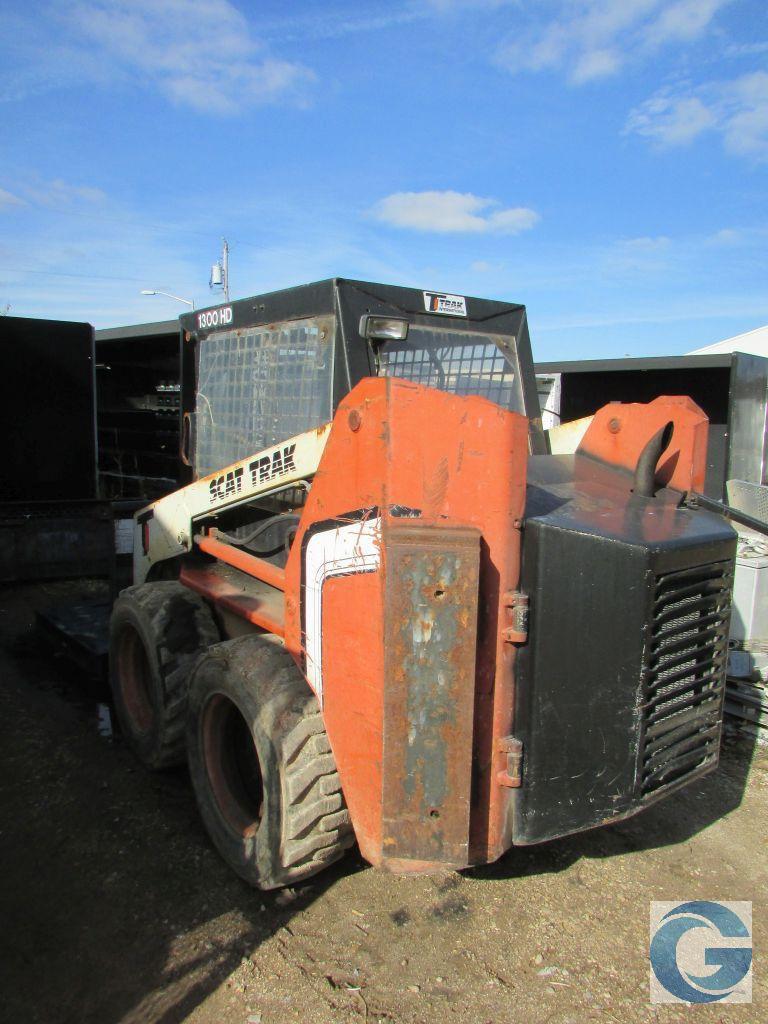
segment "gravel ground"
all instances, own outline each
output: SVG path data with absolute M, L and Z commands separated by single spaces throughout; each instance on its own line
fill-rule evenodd
M 222 865 L 201 827 L 185 772 L 147 775 L 119 743 L 99 735 L 97 708 L 83 678 L 41 642 L 32 628 L 34 607 L 69 592 L 61 584 L 0 590 L 0 1020 L 46 1024 L 141 1022 L 359 1024 L 363 1022 L 546 1022 L 692 1020 L 755 1022 L 766 1020 L 766 828 L 768 801 L 768 756 L 741 745 L 727 746 L 718 772 L 624 824 L 509 854 L 495 865 L 462 874 L 402 878 L 370 870 L 355 853 L 305 887 L 271 895 L 250 890 Z M 648 900 L 752 899 L 756 956 L 753 1005 L 692 1007 L 648 1005 Z

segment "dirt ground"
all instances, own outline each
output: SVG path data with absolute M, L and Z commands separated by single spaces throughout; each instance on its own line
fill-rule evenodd
M 251 891 L 227 870 L 206 839 L 184 771 L 149 776 L 118 741 L 100 735 L 98 708 L 86 679 L 42 641 L 33 627 L 35 608 L 66 593 L 61 584 L 0 590 L 0 1021 L 48 1024 L 112 1024 L 138 1021 L 253 1024 L 456 1021 L 476 1024 L 513 1022 L 766 1021 L 766 826 L 768 822 L 768 756 L 741 744 L 727 744 L 719 771 L 626 823 L 511 854 L 485 869 L 436 877 L 401 878 L 371 870 L 354 852 L 311 884 L 275 895 Z M 650 1006 L 648 996 L 648 900 L 752 899 L 756 956 L 752 1006 Z

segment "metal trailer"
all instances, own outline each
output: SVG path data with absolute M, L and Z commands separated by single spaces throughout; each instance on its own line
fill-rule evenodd
M 736 479 L 766 484 L 768 479 L 768 358 L 742 353 L 721 353 L 660 357 L 539 362 L 535 368 L 543 413 L 548 427 L 590 416 L 608 401 L 647 402 L 661 395 L 686 394 L 707 414 L 710 423 L 707 474 L 704 493 L 718 499 L 724 498 L 726 481 Z
M 0 479 L 0 582 L 85 576 L 110 576 L 112 572 L 112 524 L 109 506 L 97 500 L 93 330 L 90 324 L 5 316 L 0 318 L 0 350 L 6 370 L 0 379 L 0 405 L 4 414 L 4 453 Z
M 95 331 L 97 387 L 98 469 L 99 486 L 102 496 L 118 500 L 142 499 L 148 501 L 166 494 L 179 485 L 182 466 L 179 456 L 180 350 L 179 321 L 171 320 Z

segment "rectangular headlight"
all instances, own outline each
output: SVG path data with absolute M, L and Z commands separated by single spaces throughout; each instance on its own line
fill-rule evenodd
M 360 317 L 360 335 L 370 340 L 396 340 L 401 341 L 407 339 L 409 324 L 408 319 L 392 317 L 384 317 L 367 314 Z

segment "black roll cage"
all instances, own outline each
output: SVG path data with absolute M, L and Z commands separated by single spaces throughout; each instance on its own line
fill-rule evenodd
M 371 344 L 359 332 L 361 318 L 366 314 L 404 318 L 412 325 L 441 329 L 453 328 L 463 333 L 492 334 L 500 351 L 513 371 L 519 406 L 529 420 L 529 449 L 532 454 L 544 454 L 547 450 L 542 428 L 525 305 L 465 296 L 466 317 L 426 312 L 426 296 L 436 293 L 404 287 L 337 278 L 322 281 L 263 294 L 183 314 L 180 319 L 181 404 L 181 455 L 190 480 L 193 476 L 189 455 L 190 430 L 196 403 L 196 372 L 198 344 L 211 333 L 222 330 L 236 330 L 329 315 L 335 316 L 334 359 L 332 394 L 332 413 L 355 385 L 364 377 L 377 375 L 376 356 Z

